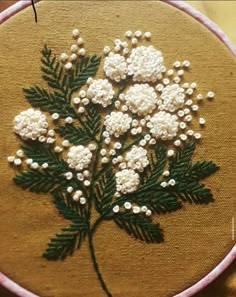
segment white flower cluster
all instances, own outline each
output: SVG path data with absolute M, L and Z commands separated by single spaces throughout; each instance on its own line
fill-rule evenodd
M 179 125 L 178 118 L 176 115 L 171 115 L 171 114 L 164 111 L 159 111 L 158 113 L 154 114 L 154 115 L 147 124 L 148 128 L 150 128 L 150 131 L 153 136 L 157 139 L 159 139 L 164 140 L 164 141 L 173 139 L 177 134 Z
M 124 194 L 131 193 L 136 191 L 138 187 L 140 182 L 139 178 L 139 174 L 137 173 L 132 169 L 125 169 L 116 173 L 116 188 L 118 192 L 122 192 Z
M 170 84 L 163 88 L 161 94 L 161 102 L 158 107 L 159 110 L 165 110 L 171 112 L 173 112 L 177 110 L 178 109 L 183 107 L 185 102 L 185 97 L 184 88 L 180 87 L 179 84 Z
M 120 82 L 121 80 L 126 78 L 128 70 L 127 65 L 127 63 L 125 57 L 119 54 L 116 54 L 112 52 L 110 52 L 108 56 L 104 59 L 104 71 L 107 77 L 108 77 L 111 79 L 117 81 L 115 82 Z
M 151 113 L 155 109 L 157 101 L 157 95 L 153 87 L 152 87 L 147 84 L 135 84 L 129 88 L 126 93 L 124 98 L 126 102 L 126 104 L 133 113 L 137 113 L 139 115 L 145 115 Z
M 126 153 L 125 159 L 127 162 L 127 167 L 137 171 L 142 172 L 144 169 L 149 163 L 147 156 L 147 150 L 141 147 L 140 147 L 133 145 L 130 151 Z
M 122 112 L 111 112 L 111 114 L 106 116 L 105 119 L 104 124 L 106 128 L 106 130 L 110 135 L 114 135 L 116 137 L 120 137 L 118 136 L 122 135 L 130 129 L 132 119 L 129 115 Z
M 157 50 L 152 46 L 138 46 L 140 47 L 133 48 L 129 57 L 127 60 L 128 66 L 128 73 L 129 75 L 133 75 L 133 80 L 139 82 L 156 82 L 157 80 L 162 78 L 162 75 L 161 75 L 164 64 L 163 65 L 164 59 L 162 53 L 158 50 Z
M 30 108 L 30 109 L 23 111 L 15 117 L 13 122 L 14 128 L 14 132 L 19 135 L 20 135 L 23 140 L 34 140 L 38 139 L 42 136 L 45 136 L 47 133 L 48 123 L 46 119 L 46 117 L 41 111 Z
M 89 87 L 87 91 L 87 98 L 91 99 L 91 101 L 95 104 L 101 104 L 104 108 L 111 104 L 112 103 L 112 99 L 114 95 L 114 91 L 111 83 L 109 83 L 107 79 L 100 79 L 96 80 L 93 80 Z
M 83 145 L 80 145 L 76 146 L 72 146 L 69 150 L 67 156 L 67 163 L 68 163 L 70 168 L 74 169 L 77 171 L 81 171 L 85 168 L 89 168 L 88 167 L 91 162 L 92 156 L 91 150 L 90 152 L 89 148 L 83 146 Z

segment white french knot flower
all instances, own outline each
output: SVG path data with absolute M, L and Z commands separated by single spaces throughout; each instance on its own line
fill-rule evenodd
M 155 109 L 157 102 L 157 96 L 155 91 L 153 87 L 152 87 L 147 84 L 135 84 L 129 88 L 126 93 L 124 98 L 126 102 L 126 104 L 133 113 L 137 113 L 139 115 L 146 115 L 150 113 Z
M 24 111 L 23 111 L 15 117 L 13 122 L 14 128 L 14 132 L 19 135 L 20 135 L 23 140 L 29 140 L 27 139 L 35 140 L 39 138 L 41 136 L 45 136 L 48 130 L 47 131 L 48 126 L 49 126 L 45 116 L 41 111 L 30 108 Z
M 106 128 L 106 130 L 110 135 L 114 135 L 116 137 L 120 137 L 118 136 L 122 135 L 130 129 L 132 119 L 129 115 L 122 112 L 111 112 L 111 114 L 106 116 L 105 119 L 104 124 Z
M 110 52 L 108 56 L 104 59 L 104 66 L 103 68 L 106 75 L 108 77 L 111 79 L 117 81 L 115 82 L 120 82 L 121 80 L 126 78 L 128 70 L 127 68 L 127 64 L 126 60 L 123 56 L 119 54 L 115 54 L 112 52 Z
M 127 60 L 128 66 L 128 75 L 133 75 L 133 81 L 142 82 L 154 82 L 162 78 L 162 74 L 161 76 L 163 65 L 164 59 L 162 54 L 161 51 L 157 50 L 152 46 L 138 46 L 140 47 L 133 48 L 129 57 Z
M 90 152 L 89 148 L 82 146 L 84 145 L 79 145 L 77 146 L 72 146 L 69 150 L 67 156 L 67 163 L 68 163 L 70 168 L 77 170 L 75 171 L 80 171 L 84 169 L 84 168 L 88 168 L 89 164 L 91 163 L 92 155 L 91 150 Z
M 139 174 L 137 173 L 132 169 L 124 169 L 122 170 L 117 172 L 115 176 L 116 176 L 116 187 L 117 191 L 122 193 L 124 194 L 131 193 L 136 191 L 138 187 L 140 182 L 139 178 Z
M 104 107 L 106 107 L 112 103 L 112 99 L 114 95 L 114 91 L 111 83 L 109 83 L 107 79 L 100 79 L 96 80 L 92 80 L 94 81 L 89 85 L 89 87 L 87 91 L 87 98 L 91 99 L 91 101 L 95 104 L 100 104 Z
M 158 107 L 159 110 L 165 110 L 171 112 L 173 112 L 177 110 L 178 109 L 183 107 L 185 102 L 185 96 L 184 89 L 177 84 L 172 84 L 174 85 L 169 85 L 164 88 L 163 89 L 161 92 L 161 102 Z
M 156 139 L 169 140 L 173 139 L 177 134 L 179 125 L 178 118 L 176 115 L 173 115 L 164 111 L 160 111 L 152 116 L 150 120 L 147 124 L 147 127 L 151 129 L 150 130 L 151 133 Z
M 149 163 L 147 156 L 147 150 L 141 147 L 140 147 L 133 145 L 130 151 L 126 153 L 125 159 L 127 162 L 127 167 L 132 168 L 130 169 L 136 170 L 140 172 L 142 172 L 144 169 Z

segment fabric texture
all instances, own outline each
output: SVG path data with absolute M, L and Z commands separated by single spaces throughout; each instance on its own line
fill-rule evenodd
M 101 54 L 104 45 L 110 44 L 114 38 L 123 36 L 124 31 L 139 29 L 152 32 L 152 43 L 163 52 L 166 65 L 171 66 L 174 61 L 189 59 L 192 63 L 191 70 L 185 77 L 198 83 L 198 90 L 203 93 L 209 90 L 215 90 L 216 97 L 212 102 L 204 101 L 200 114 L 207 120 L 202 140 L 196 151 L 195 160 L 211 159 L 221 167 L 220 171 L 206 180 L 206 184 L 211 188 L 217 201 L 207 206 L 186 205 L 185 209 L 174 213 L 155 217 L 165 230 L 165 243 L 149 245 L 130 238 L 112 223 L 104 223 L 97 232 L 95 240 L 97 259 L 107 284 L 116 297 L 133 296 L 138 297 L 171 296 L 196 282 L 214 267 L 229 251 L 234 243 L 231 237 L 231 223 L 235 207 L 235 171 L 236 167 L 235 156 L 236 124 L 233 120 L 235 111 L 236 83 L 236 64 L 235 59 L 222 43 L 204 27 L 187 15 L 164 3 L 154 2 L 117 1 L 113 2 L 87 1 L 43 1 L 36 5 L 40 22 L 35 25 L 31 8 L 27 8 L 2 25 L 0 29 L 1 48 L 0 67 L 0 79 L 1 83 L 0 96 L 1 103 L 0 146 L 1 184 L 0 190 L 1 202 L 0 231 L 2 239 L 0 246 L 0 270 L 21 285 L 42 296 L 72 297 L 77 296 L 101 297 L 105 295 L 100 288 L 90 261 L 86 244 L 70 258 L 62 262 L 49 262 L 40 257 L 50 237 L 65 225 L 65 220 L 58 215 L 51 202 L 49 196 L 36 194 L 24 191 L 15 186 L 12 181 L 14 174 L 5 158 L 17 150 L 19 141 L 12 132 L 12 120 L 15 115 L 29 106 L 22 92 L 22 87 L 43 83 L 40 74 L 40 51 L 46 42 L 58 55 L 69 48 L 72 42 L 71 32 L 74 27 L 79 27 L 85 40 L 88 53 Z

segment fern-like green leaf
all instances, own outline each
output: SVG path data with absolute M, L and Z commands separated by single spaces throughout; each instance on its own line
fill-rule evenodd
M 64 126 L 60 126 L 54 130 L 61 135 L 60 136 L 64 137 L 65 139 L 69 140 L 69 142 L 74 144 L 76 145 L 80 144 L 85 145 L 89 143 L 89 142 L 94 139 L 88 134 L 86 130 L 80 127 L 76 127 L 75 125 L 71 124 L 67 124 Z
M 48 111 L 50 114 L 57 113 L 63 118 L 70 116 L 76 119 L 77 115 L 72 107 L 66 102 L 65 97 L 64 97 L 59 93 L 55 91 L 49 92 L 43 88 L 38 86 L 34 86 L 34 87 L 27 88 L 23 88 L 26 97 L 30 104 L 34 107 L 38 107 L 42 110 L 44 111 Z
M 151 210 L 159 214 L 163 214 L 168 212 L 172 212 L 182 208 L 182 203 L 174 193 L 166 191 L 159 189 L 154 189 L 151 191 L 149 190 L 146 194 L 146 192 L 138 194 L 134 194 L 132 198 L 131 198 L 133 202 L 138 204 L 139 205 L 145 205 Z
M 179 176 L 184 175 L 186 171 L 189 167 L 191 163 L 191 159 L 195 149 L 195 142 L 193 141 L 187 141 L 183 146 L 183 147 L 177 149 L 175 153 L 174 157 L 170 158 L 169 165 L 170 175 L 174 178 L 175 176 Z
M 174 188 L 170 190 L 178 197 L 178 198 L 184 202 L 186 202 L 198 204 L 207 204 L 214 201 L 212 192 L 209 188 L 205 187 L 206 186 L 195 181 L 191 182 L 187 181 L 188 182 L 178 182 Z
M 188 169 L 185 175 L 185 179 L 191 181 L 198 181 L 207 177 L 216 172 L 219 168 L 216 164 L 211 161 L 198 161 L 191 164 L 191 165 Z
M 72 223 L 69 227 L 61 229 L 61 233 L 56 234 L 54 238 L 52 238 L 48 244 L 48 246 L 44 253 L 43 252 L 43 257 L 47 258 L 49 260 L 56 260 L 60 259 L 63 260 L 66 256 L 71 255 L 73 254 L 74 250 L 80 248 L 82 241 L 85 237 L 86 233 L 85 225 L 82 223 Z
M 97 182 L 95 188 L 95 201 L 98 212 L 103 213 L 104 211 L 110 207 L 110 203 L 112 202 L 112 199 L 116 191 L 116 182 L 115 175 L 112 169 L 110 168 L 101 176 L 100 177 Z
M 166 163 L 167 150 L 166 146 L 163 143 L 159 142 L 155 145 L 154 154 L 152 153 L 149 158 L 149 165 L 144 171 L 142 175 L 142 182 L 140 187 L 136 193 L 140 193 L 154 186 L 161 175 L 165 167 Z
M 54 175 L 49 172 L 32 170 L 29 170 L 22 173 L 16 175 L 13 180 L 16 184 L 20 186 L 24 189 L 28 189 L 33 192 L 40 193 L 40 192 L 45 193 L 46 193 L 53 190 L 56 186 L 63 186 L 69 181 L 67 181 L 59 176 Z
M 114 214 L 114 222 L 122 229 L 135 238 L 145 242 L 148 243 L 154 243 L 154 242 L 158 243 L 163 241 L 163 234 L 161 229 L 159 225 L 152 222 L 150 218 L 145 217 L 141 214 L 123 213 L 119 212 L 121 213 Z
M 55 153 L 50 145 L 45 144 L 35 141 L 31 141 L 33 142 L 27 142 L 25 143 L 21 146 L 24 152 L 27 157 L 33 159 L 33 161 L 39 163 L 37 164 L 41 165 L 44 163 L 48 163 L 49 165 L 53 165 L 60 164 L 60 159 L 56 153 Z
M 60 63 L 52 53 L 51 49 L 46 46 L 48 45 L 44 45 L 44 47 L 42 51 L 42 56 L 41 61 L 43 65 L 41 68 L 43 74 L 42 75 L 43 79 L 48 83 L 49 87 L 56 89 L 60 92 L 62 96 L 66 97 L 68 90 L 66 85 L 67 79 L 67 74 L 64 74 L 64 72 L 63 68 L 60 64 Z
M 86 83 L 88 78 L 94 76 L 96 73 L 98 69 L 100 62 L 101 57 L 94 55 L 93 56 L 84 58 L 77 63 L 76 68 L 76 72 L 71 82 L 71 85 L 70 85 L 73 91 L 75 91 L 79 89 Z
M 84 214 L 80 211 L 78 206 L 76 207 L 76 203 L 70 198 L 66 192 L 67 204 L 64 200 L 64 195 L 59 191 L 53 191 L 53 202 L 56 207 L 61 215 L 72 222 L 70 226 L 61 229 L 61 233 L 56 234 L 54 238 L 52 238 L 46 250 L 43 255 L 44 258 L 56 260 L 59 259 L 63 259 L 67 256 L 73 254 L 74 250 L 80 248 L 82 241 L 85 237 L 88 231 L 88 225 L 85 218 Z M 70 199 L 70 203 L 68 203 L 68 199 Z M 73 203 L 73 206 L 70 204 Z

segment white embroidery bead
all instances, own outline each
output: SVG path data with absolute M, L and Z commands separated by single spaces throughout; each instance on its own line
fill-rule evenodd
M 142 206 L 141 209 L 142 212 L 146 213 L 148 209 L 147 206 Z
M 53 120 L 58 120 L 59 118 L 59 114 L 57 113 L 53 113 L 52 116 L 51 116 Z
M 79 201 L 81 205 L 82 204 L 83 205 L 87 203 L 85 202 L 87 202 L 85 197 L 80 197 Z
M 90 186 L 90 181 L 89 180 L 85 180 L 84 183 L 84 184 L 86 187 Z
M 166 188 L 168 185 L 168 183 L 164 181 L 163 182 L 162 181 L 160 185 L 162 186 L 160 187 Z
M 72 34 L 73 38 L 77 38 L 78 37 L 80 33 L 79 29 L 75 28 L 77 29 L 73 29 Z
M 87 51 L 83 48 L 81 48 L 78 52 L 80 56 L 85 56 L 86 52 Z
M 63 63 L 65 63 L 68 59 L 68 55 L 66 53 L 62 53 L 60 57 L 60 61 Z
M 146 32 L 145 31 L 144 36 L 146 39 L 150 39 L 151 37 L 151 32 Z
M 199 133 L 194 133 L 195 140 L 196 138 L 197 140 L 201 138 L 201 134 Z
M 124 208 L 128 210 L 130 210 L 132 208 L 132 204 L 129 202 L 125 202 L 124 204 Z
M 15 157 L 13 156 L 9 156 L 8 155 L 7 160 L 9 163 L 13 163 L 15 159 Z
M 69 116 L 65 118 L 65 123 L 71 124 L 72 122 L 73 124 L 73 118 Z
M 167 176 L 171 175 L 170 174 L 169 170 L 165 170 L 162 175 L 167 177 Z
M 168 185 L 173 186 L 177 183 L 176 182 L 174 179 L 170 179 L 168 182 Z
M 120 209 L 119 205 L 115 205 L 112 210 L 113 210 L 114 213 L 118 213 Z
M 67 71 L 71 70 L 73 66 L 71 62 L 67 62 L 64 67 L 66 71 Z
M 126 37 L 130 38 L 132 35 L 133 34 L 132 31 L 129 30 L 125 32 L 125 37 Z
M 210 91 L 207 93 L 207 98 L 211 98 L 210 99 L 214 98 L 215 94 L 214 92 Z
M 68 188 L 67 186 L 67 191 L 68 193 L 72 193 L 73 191 L 73 187 L 69 186 Z
M 133 209 L 133 213 L 136 214 L 140 213 L 141 210 L 139 206 L 134 206 Z
M 47 169 L 49 165 L 49 164 L 45 162 L 45 163 L 42 164 L 42 168 L 45 169 Z
M 172 157 L 174 154 L 174 150 L 171 149 L 167 151 L 167 155 L 168 157 Z
M 78 46 L 75 44 L 71 45 L 71 49 L 70 47 L 71 52 L 76 53 L 78 50 Z
M 199 119 L 199 123 L 200 125 L 204 125 L 206 122 L 204 118 L 200 117 Z
M 68 172 L 63 175 L 65 176 L 67 180 L 71 180 L 73 177 L 73 173 L 72 172 Z
M 152 215 L 152 211 L 151 210 L 147 210 L 146 212 L 146 216 L 151 216 Z
M 39 164 L 37 162 L 33 162 L 30 166 L 31 168 L 35 170 L 39 168 Z
M 84 43 L 83 37 L 82 39 L 80 36 L 77 40 L 77 44 L 79 45 L 83 45 Z
M 14 165 L 19 166 L 22 164 L 22 160 L 19 158 L 15 158 L 13 162 L 14 162 Z
M 24 153 L 23 150 L 19 149 L 21 150 L 17 150 L 16 155 L 16 156 L 20 158 L 24 157 Z

